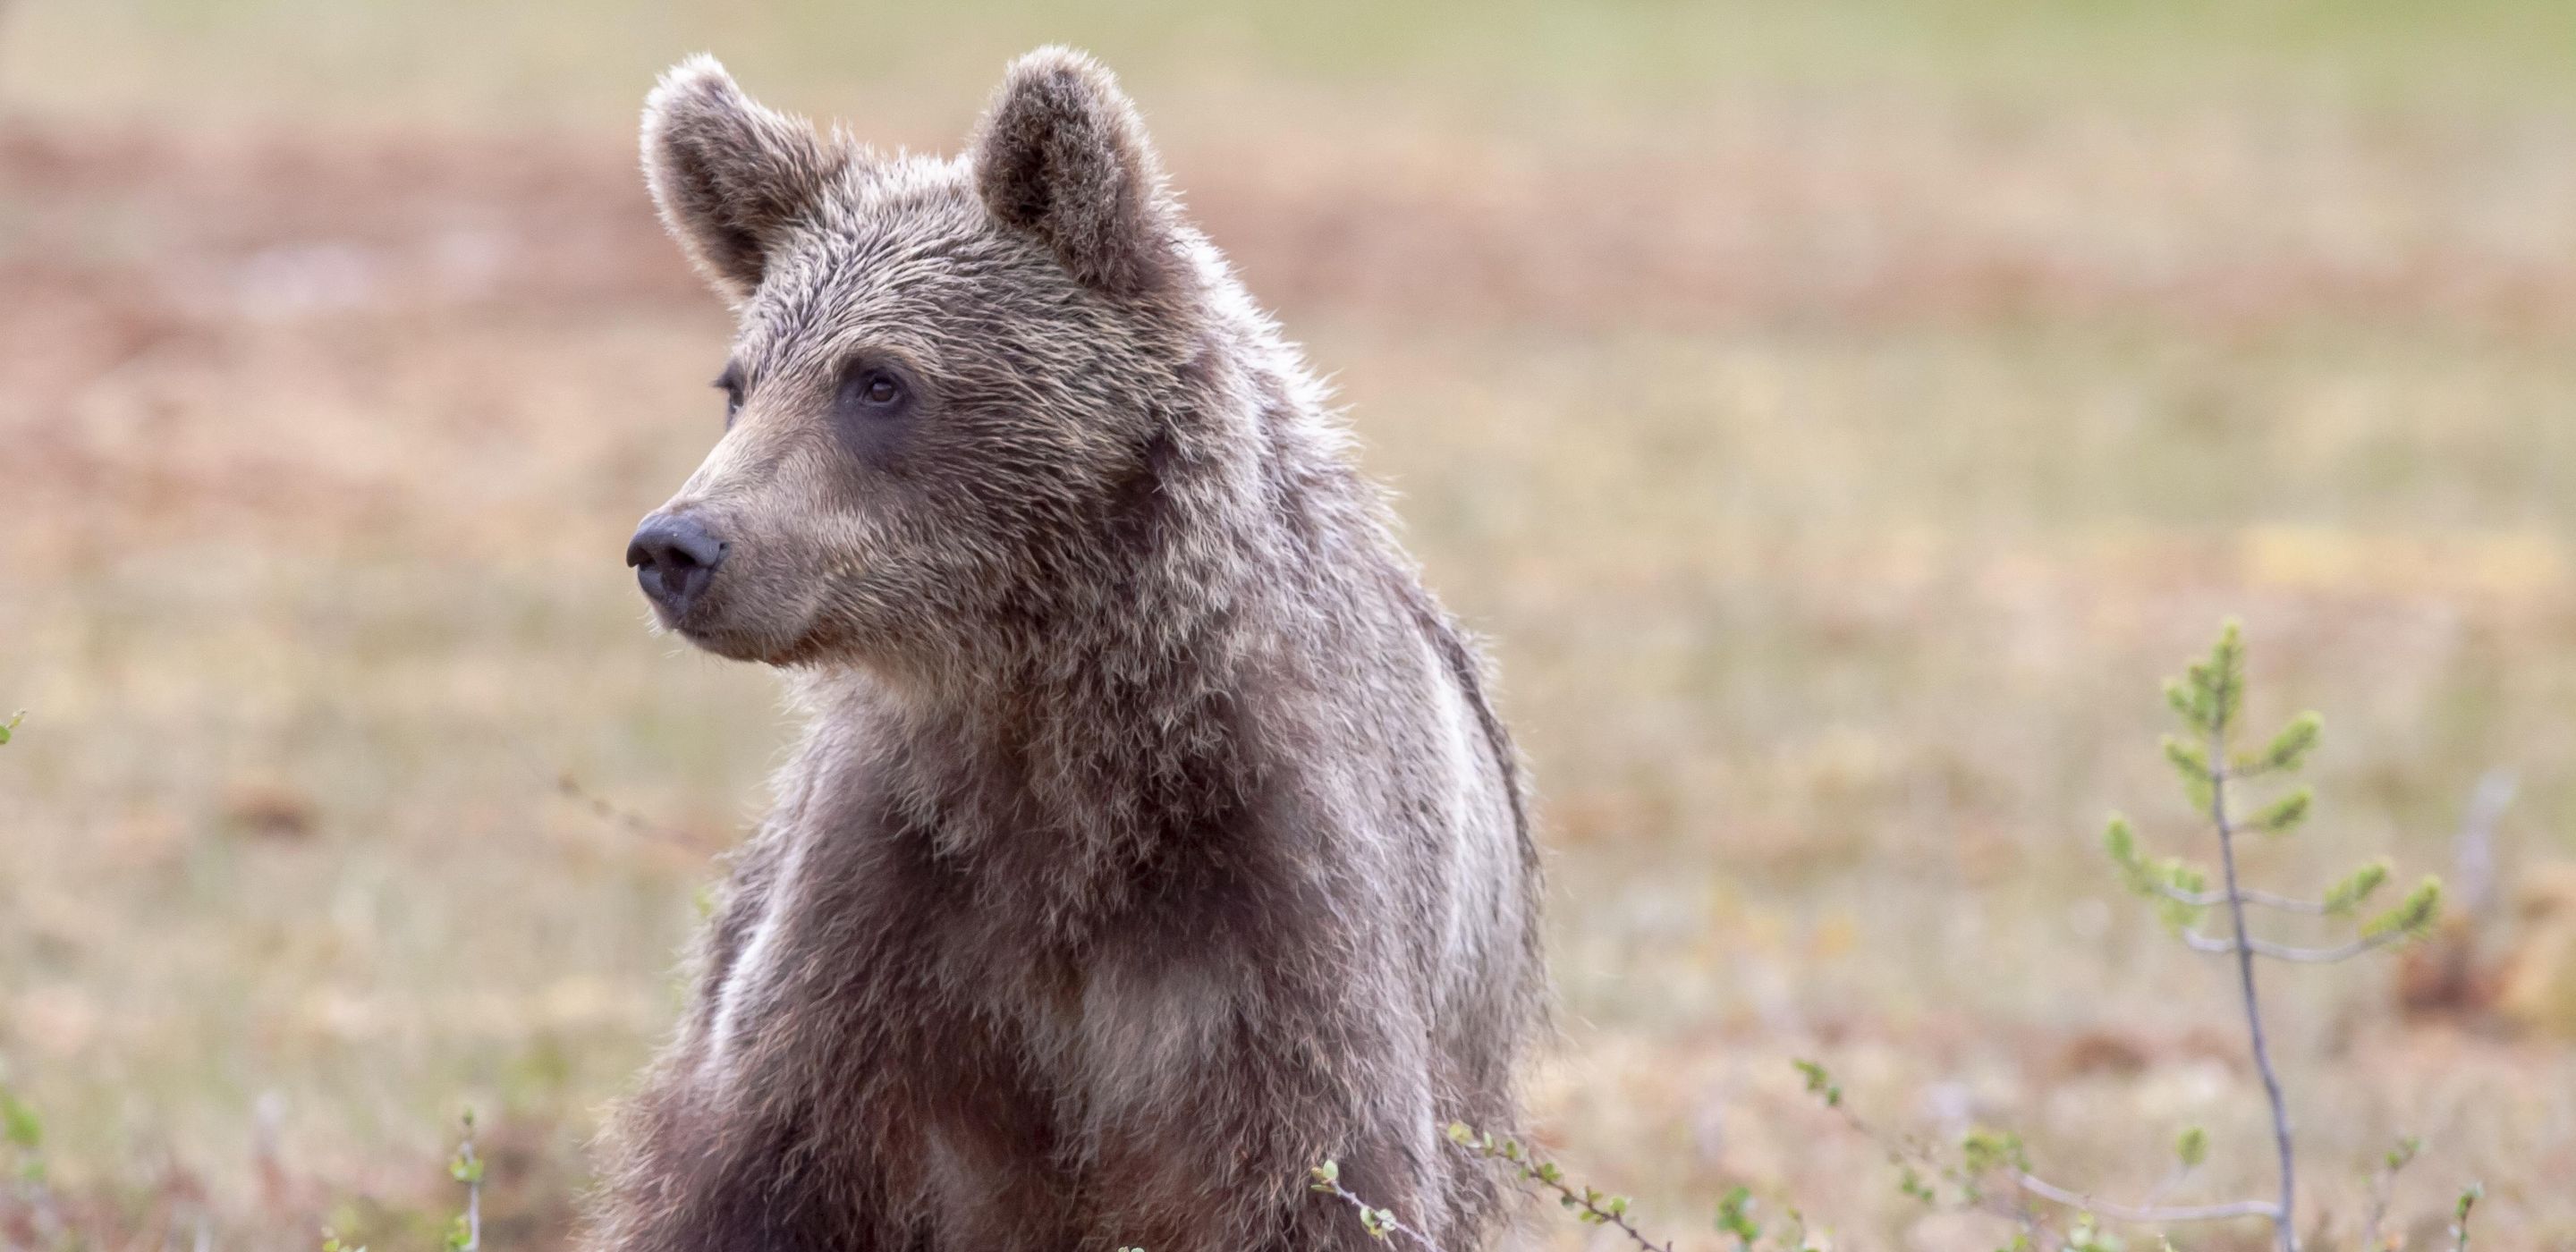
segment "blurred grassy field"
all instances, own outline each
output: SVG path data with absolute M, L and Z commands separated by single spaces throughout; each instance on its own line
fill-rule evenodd
M 2324 712 L 2319 828 L 2254 856 L 2264 881 L 2297 887 L 2384 847 L 2410 872 L 2444 869 L 2469 789 L 2497 767 L 2522 783 L 2500 834 L 2508 884 L 2576 853 L 2576 7 L 2554 2 L 1864 0 L 1860 4 L 1298 5 L 400 4 L 39 0 L 0 16 L 0 704 L 31 713 L 0 759 L 0 1066 L 47 1121 L 51 1176 L 98 1230 L 298 1247 L 324 1219 L 392 1246 L 425 1246 L 452 1116 L 470 1103 L 492 1124 L 498 1246 L 550 1247 L 583 1176 L 581 1141 L 674 1015 L 673 960 L 786 735 L 770 680 L 648 637 L 621 546 L 714 439 L 725 320 L 657 230 L 631 164 L 634 107 L 662 65 L 712 47 L 756 93 L 912 147 L 954 147 L 1009 54 L 1055 39 L 1100 51 L 1140 97 L 1195 211 L 1335 379 L 1440 591 L 1495 643 L 1545 802 L 1565 1043 L 1535 1085 L 1543 1138 L 1687 1244 L 1730 1183 L 1801 1204 L 1850 1248 L 1991 1246 L 1998 1231 L 1910 1207 L 1877 1157 L 1798 1096 L 1788 1057 L 1826 1059 L 1876 1121 L 1948 1136 L 1972 1120 L 2018 1127 L 2051 1172 L 2142 1195 L 2184 1124 L 2209 1125 L 2219 1146 L 2179 1199 L 2253 1190 L 2268 1161 L 2222 971 L 2169 945 L 2097 863 L 2101 812 L 2126 807 L 2155 838 L 2192 834 L 2155 757 L 2156 683 L 2233 611 L 2249 622 L 2261 713 Z M 2398 1207 L 2427 1215 L 2482 1177 L 2492 1247 L 2576 1247 L 2576 1062 L 2567 1040 L 2462 1002 L 2403 1012 L 2393 961 L 2270 973 L 2317 1210 L 2353 1236 L 2363 1164 L 2403 1133 L 2429 1140 Z M 2472 956 L 2482 970 L 2559 921 L 2498 907 Z M 2257 1246 L 2238 1228 L 2188 1246 Z

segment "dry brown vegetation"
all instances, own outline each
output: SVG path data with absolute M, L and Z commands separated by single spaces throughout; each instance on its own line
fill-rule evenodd
M 2342 27 L 2247 33 L 2204 10 L 2030 18 L 2021 37 L 1929 0 L 1853 7 L 1848 32 L 1722 6 L 1661 33 L 1636 12 L 1442 14 L 1463 45 L 1370 10 L 1043 18 L 1004 5 L 885 21 L 795 4 L 628 20 L 598 4 L 419 11 L 281 0 L 228 12 L 127 0 L 23 6 L 0 27 L 0 704 L 31 711 L 0 769 L 0 1076 L 45 1116 L 49 1169 L 72 1219 L 113 1243 L 306 1246 L 325 1220 L 387 1246 L 428 1246 L 451 1198 L 437 1166 L 461 1105 L 486 1113 L 488 1247 L 550 1247 L 583 1175 L 581 1140 L 673 1014 L 672 961 L 784 735 L 768 679 L 650 637 L 618 552 L 715 435 L 724 317 L 658 233 L 633 170 L 627 116 L 654 67 L 712 43 L 751 85 L 914 146 L 953 144 L 1006 52 L 1048 37 L 1091 42 L 1129 73 L 1197 213 L 1336 379 L 1437 587 L 1496 644 L 1545 799 L 1565 1044 L 1536 1083 L 1539 1140 L 1689 1245 L 1728 1185 L 1799 1203 L 1847 1247 L 1985 1247 L 2001 1231 L 1906 1201 L 1879 1155 L 1801 1094 L 1789 1057 L 1826 1059 L 1874 1120 L 1948 1137 L 1973 1121 L 2016 1127 L 2054 1175 L 2144 1193 L 2182 1125 L 2208 1125 L 2217 1147 L 2190 1193 L 2260 1193 L 2267 1164 L 2260 1100 L 2216 972 L 2164 943 L 2098 860 L 2103 807 L 2186 836 L 2153 757 L 2154 683 L 2231 611 L 2247 619 L 2261 694 L 2328 717 L 2317 836 L 2250 853 L 2261 881 L 2322 883 L 2363 850 L 2446 872 L 2470 788 L 2492 768 L 2516 772 L 2491 907 L 2433 952 L 2274 978 L 2268 990 L 2308 1154 L 2307 1223 L 2353 1237 L 2368 1163 L 2401 1134 L 2427 1139 L 2397 1206 L 2429 1238 L 2459 1183 L 2486 1180 L 2485 1247 L 2576 1245 L 2576 891 L 2576 735 L 2576 78 L 2529 50 L 2566 27 L 2552 6 L 2366 7 Z M 2188 1246 L 2260 1246 L 2260 1229 L 2218 1228 Z

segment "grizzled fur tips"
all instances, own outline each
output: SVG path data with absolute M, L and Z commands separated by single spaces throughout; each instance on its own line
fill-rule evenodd
M 1305 1190 L 1306 1170 L 1333 1157 L 1346 1184 L 1457 1252 L 1488 1244 L 1502 1228 L 1506 1194 L 1494 1176 L 1440 1142 L 1440 1124 L 1514 1125 L 1514 1072 L 1543 1018 L 1537 871 L 1514 750 L 1488 699 L 1479 652 L 1423 587 L 1311 372 L 1170 195 L 1137 111 L 1107 72 L 1082 55 L 1049 48 L 1014 63 L 962 157 L 884 156 L 753 103 L 711 59 L 684 62 L 653 93 L 643 125 L 646 179 L 672 235 L 736 312 L 723 433 L 697 472 L 638 531 L 627 555 L 661 625 L 711 653 L 777 666 L 808 724 L 699 948 L 695 1003 L 610 1134 L 613 1159 L 587 1238 L 597 1252 L 754 1250 L 1287 1252 L 1376 1246 L 1345 1209 Z
M 1085 55 L 1049 48 L 1013 64 L 974 143 L 979 194 L 996 219 L 1045 240 L 1071 274 L 1100 289 L 1128 294 L 1144 293 L 1170 272 L 1170 235 L 1160 224 L 1172 211 L 1159 163 L 1137 113 L 1104 69 Z
M 736 305 L 758 288 L 767 254 L 776 248 L 785 232 L 819 205 L 846 160 L 840 143 L 821 141 L 806 122 L 774 112 L 746 98 L 712 56 L 699 55 L 671 69 L 648 99 L 643 130 L 644 166 L 665 224 L 701 271 Z

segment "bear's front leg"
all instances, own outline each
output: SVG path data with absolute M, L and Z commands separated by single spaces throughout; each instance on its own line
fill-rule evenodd
M 582 1245 L 591 1252 L 900 1252 L 911 1243 L 891 1214 L 884 1174 L 817 1132 L 807 1113 L 779 1108 L 721 1108 L 703 1091 L 667 1076 L 621 1111 L 612 1137 L 616 1151 L 592 1230 Z

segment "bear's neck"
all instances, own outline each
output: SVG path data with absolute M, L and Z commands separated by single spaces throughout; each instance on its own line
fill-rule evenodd
M 833 770 L 823 785 L 865 800 L 858 829 L 941 864 L 971 885 L 973 897 L 998 914 L 1036 919 L 1047 933 L 1072 942 L 1116 918 L 1149 887 L 1144 879 L 1167 850 L 1212 831 L 1233 830 L 1263 789 L 1257 713 L 1262 694 L 1210 645 L 1165 653 L 1095 638 L 1079 659 L 995 673 L 972 691 L 944 691 L 935 698 L 853 674 L 820 717 L 854 717 L 863 724 L 862 775 Z
M 1136 544 L 1106 576 L 1053 592 L 1040 611 L 931 688 L 881 692 L 872 718 L 887 741 L 876 757 L 931 850 L 989 881 L 997 906 L 1030 910 L 1069 931 L 1117 914 L 1169 851 L 1254 832 L 1285 784 L 1266 768 L 1284 739 L 1309 734 L 1308 719 L 1329 718 L 1349 622 L 1377 616 L 1367 602 L 1393 568 L 1381 506 L 1351 470 L 1311 388 L 1291 376 L 1238 375 L 1194 400 L 1230 408 L 1198 414 L 1158 450 L 1152 509 L 1125 532 Z

